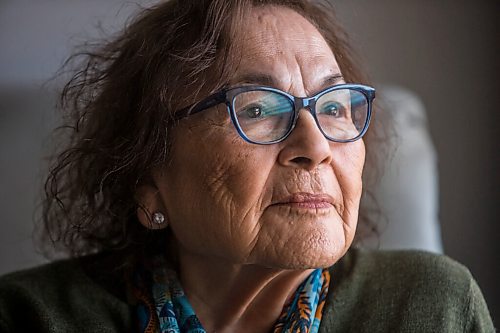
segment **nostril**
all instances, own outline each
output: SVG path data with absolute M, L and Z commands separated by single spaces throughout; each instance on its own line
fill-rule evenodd
M 296 157 L 291 160 L 292 162 L 300 166 L 306 166 L 310 164 L 311 164 L 312 160 L 306 157 Z

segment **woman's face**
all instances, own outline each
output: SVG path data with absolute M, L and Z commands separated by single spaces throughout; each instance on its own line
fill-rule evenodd
M 328 141 L 321 133 L 308 110 L 301 110 L 296 127 L 285 141 L 272 145 L 249 144 L 240 138 L 230 120 L 224 104 L 211 109 L 184 119 L 173 131 L 173 146 L 170 163 L 157 173 L 154 179 L 157 190 L 158 206 L 166 215 L 181 254 L 226 262 L 232 264 L 255 264 L 269 267 L 298 269 L 330 266 L 342 256 L 352 243 L 358 216 L 358 209 L 362 188 L 361 178 L 365 155 L 363 140 L 352 143 L 336 143 Z M 233 77 L 232 86 L 253 83 L 272 86 L 297 96 L 309 96 L 334 83 L 343 83 L 334 54 L 315 27 L 294 11 L 280 7 L 257 7 L 247 16 L 237 39 L 237 48 L 241 51 L 242 59 Z

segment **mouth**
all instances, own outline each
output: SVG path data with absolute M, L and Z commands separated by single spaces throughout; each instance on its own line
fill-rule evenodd
M 333 198 L 329 195 L 324 193 L 316 194 L 307 193 L 295 193 L 289 196 L 279 200 L 271 205 L 274 206 L 286 206 L 291 208 L 314 209 L 328 209 L 334 206 L 333 202 L 334 202 Z

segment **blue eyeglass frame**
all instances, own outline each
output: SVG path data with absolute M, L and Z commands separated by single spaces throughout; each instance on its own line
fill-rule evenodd
M 231 88 L 226 88 L 219 91 L 190 106 L 182 109 L 174 115 L 174 119 L 179 120 L 203 111 L 220 104 L 224 103 L 229 114 L 232 122 L 240 136 L 246 141 L 253 144 L 266 145 L 274 144 L 284 141 L 291 133 L 296 125 L 299 115 L 300 109 L 306 109 L 310 112 L 322 134 L 330 141 L 342 143 L 354 142 L 362 137 L 368 129 L 371 118 L 373 101 L 375 97 L 375 89 L 369 86 L 358 84 L 339 84 L 327 88 L 310 97 L 297 97 L 278 89 L 270 87 L 257 85 L 240 86 Z M 251 91 L 267 91 L 276 93 L 286 97 L 294 104 L 294 112 L 293 119 L 290 126 L 282 137 L 276 140 L 268 142 L 260 142 L 249 139 L 241 128 L 234 109 L 234 99 L 238 94 Z M 344 89 L 354 90 L 363 94 L 367 101 L 367 114 L 364 126 L 357 136 L 351 139 L 343 140 L 331 138 L 324 132 L 317 118 L 315 105 L 317 100 L 322 96 L 333 91 Z

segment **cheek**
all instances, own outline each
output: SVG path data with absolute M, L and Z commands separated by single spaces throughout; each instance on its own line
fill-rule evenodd
M 335 149 L 332 162 L 333 168 L 343 195 L 344 207 L 343 218 L 348 225 L 355 228 L 357 220 L 359 208 L 359 204 L 362 192 L 362 176 L 365 158 L 365 147 L 362 139 L 355 142 L 347 144 L 342 144 Z
M 232 149 L 223 153 L 217 152 L 212 152 L 205 161 L 199 173 L 201 176 L 198 181 L 200 193 L 205 193 L 200 199 L 207 203 L 212 213 L 218 215 L 212 217 L 232 221 L 239 221 L 242 217 L 255 208 L 261 197 L 267 174 L 269 169 L 264 161 L 242 150 L 236 149 Z
M 193 252 L 227 256 L 230 252 L 235 260 L 245 256 L 254 241 L 258 229 L 257 224 L 259 217 L 261 203 L 267 178 L 272 167 L 272 153 L 259 146 L 250 145 L 230 133 L 220 132 L 216 130 L 202 132 L 191 131 L 191 137 L 184 140 L 182 144 L 178 144 L 172 152 L 172 161 L 165 173 L 163 191 L 165 204 L 171 220 L 171 225 L 175 235 L 183 246 Z

